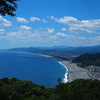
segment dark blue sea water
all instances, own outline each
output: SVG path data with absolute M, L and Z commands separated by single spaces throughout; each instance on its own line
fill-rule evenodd
M 58 84 L 57 78 L 58 80 L 59 76 L 63 82 L 63 78 L 64 80 L 66 70 L 65 67 L 58 62 L 54 59 L 49 57 L 33 54 L 27 53 L 14 52 L 8 51 L 0 51 L 0 79 L 5 77 L 12 78 L 16 78 L 24 80 L 29 80 L 36 84 L 41 85 L 48 87 L 56 87 L 54 86 Z

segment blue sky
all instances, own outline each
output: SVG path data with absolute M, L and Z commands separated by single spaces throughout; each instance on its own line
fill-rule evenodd
M 17 2 L 18 6 L 18 8 L 16 12 L 15 11 L 16 15 L 15 17 L 7 16 L 9 15 L 4 16 L 0 16 L 0 49 L 14 48 L 17 47 L 24 47 L 49 46 L 87 46 L 100 45 L 100 0 L 22 0 Z

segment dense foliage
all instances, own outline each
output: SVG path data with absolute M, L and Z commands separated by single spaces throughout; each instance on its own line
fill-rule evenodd
M 78 79 L 72 82 L 64 84 L 65 83 L 59 83 L 59 85 L 58 85 L 54 88 L 47 87 L 41 86 L 39 86 L 35 84 L 30 81 L 24 81 L 14 78 L 8 79 L 10 78 L 3 78 L 5 79 L 0 79 L 0 100 L 100 100 L 100 81 L 98 80 L 94 80 L 88 79 L 86 80 L 82 79 Z
M 7 14 L 11 16 L 15 16 L 16 15 L 12 12 L 16 11 L 17 7 L 16 1 L 20 1 L 18 0 L 0 0 L 0 14 L 4 16 Z
M 56 91 L 57 95 L 61 96 L 60 97 L 60 100 L 100 100 L 100 81 L 98 80 L 94 80 L 88 79 L 86 80 L 82 79 L 78 79 L 70 83 L 65 84 L 61 84 L 56 87 Z
M 39 86 L 35 84 L 30 81 L 25 81 L 19 80 L 15 78 L 10 79 L 6 78 L 2 79 L 0 81 L 0 100 L 47 100 L 47 98 L 50 98 L 50 95 L 52 99 L 52 95 L 54 91 L 54 90 L 53 88 L 43 87 L 44 86 Z
M 84 67 L 87 66 L 91 65 L 100 66 L 100 53 L 95 54 L 91 54 L 85 53 L 87 54 L 84 54 L 78 57 L 71 61 L 74 63 L 79 63 L 79 65 Z

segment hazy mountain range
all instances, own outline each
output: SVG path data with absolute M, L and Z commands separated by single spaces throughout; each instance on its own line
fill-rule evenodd
M 81 55 L 79 54 L 90 53 L 99 53 L 100 51 L 100 45 L 96 45 L 98 46 L 94 46 L 82 47 L 78 47 L 64 46 L 60 46 L 46 47 L 32 47 L 26 48 L 28 47 L 14 48 L 8 50 L 15 51 L 30 52 L 35 53 L 40 53 L 55 54 L 63 54 L 61 55 L 66 54 L 77 54 Z

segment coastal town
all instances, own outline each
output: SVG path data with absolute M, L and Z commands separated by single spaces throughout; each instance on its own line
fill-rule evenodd
M 91 66 L 87 66 L 88 72 L 88 73 L 91 78 L 100 80 L 100 67 L 99 66 L 89 65 Z

